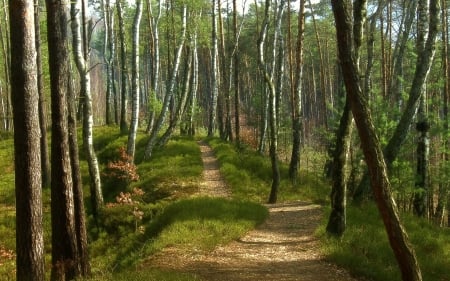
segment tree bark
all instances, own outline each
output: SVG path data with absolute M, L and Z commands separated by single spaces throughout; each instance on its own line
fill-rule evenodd
M 403 280 L 414 281 L 422 280 L 420 269 L 414 251 L 410 245 L 408 237 L 399 219 L 398 212 L 391 193 L 391 186 L 388 178 L 386 165 L 380 143 L 375 131 L 367 101 L 363 95 L 360 85 L 360 78 L 357 65 L 352 52 L 352 29 L 351 2 L 348 0 L 332 0 L 332 4 L 335 21 L 340 63 L 342 68 L 344 80 L 348 97 L 359 134 L 364 155 L 369 171 L 372 187 L 377 205 L 384 223 L 391 247 L 392 248 L 400 268 Z
M 259 59 L 258 62 L 266 83 L 269 92 L 268 99 L 269 106 L 268 111 L 269 115 L 270 137 L 270 150 L 269 148 L 272 170 L 272 182 L 271 189 L 268 201 L 271 204 L 276 203 L 277 199 L 280 182 L 280 173 L 278 163 L 278 157 L 277 153 L 278 143 L 277 114 L 276 109 L 277 92 L 274 80 L 274 72 L 270 73 L 268 72 L 264 56 L 264 45 L 266 40 L 269 21 L 270 0 L 266 0 L 264 18 L 263 24 L 258 41 L 258 55 Z M 278 43 L 278 32 L 280 32 L 281 21 L 284 7 L 284 0 L 281 0 L 277 11 L 275 32 L 273 41 Z M 272 69 L 276 69 L 273 66 Z
M 293 74 L 291 84 L 292 91 L 291 95 L 292 111 L 292 152 L 289 167 L 289 176 L 294 183 L 296 182 L 300 165 L 300 160 L 301 142 L 303 122 L 302 119 L 303 112 L 302 111 L 302 89 L 303 67 L 303 44 L 305 24 L 304 19 L 305 0 L 301 0 L 298 15 L 298 30 L 295 63 L 295 79 Z
M 90 89 L 89 60 L 89 54 L 85 22 L 86 0 L 81 0 L 81 4 L 78 0 L 71 3 L 71 22 L 73 45 L 73 53 L 78 71 L 80 75 L 80 96 L 83 101 L 83 120 L 82 129 L 83 146 L 86 153 L 87 160 L 90 178 L 90 191 L 93 214 L 96 219 L 98 211 L 103 205 L 103 196 L 101 188 L 101 182 L 98 162 L 93 145 L 93 119 L 92 96 Z M 80 17 L 84 23 L 80 25 Z
M 415 188 L 413 204 L 413 209 L 415 214 L 420 217 L 424 217 L 428 211 L 427 207 L 428 189 L 428 175 L 427 171 L 428 167 L 429 149 L 429 139 L 428 132 L 430 128 L 430 125 L 428 121 L 426 110 L 427 95 L 425 82 L 424 82 L 418 108 L 416 128 L 418 132 L 418 137 L 416 150 L 417 154 L 416 156 L 417 160 L 415 183 Z M 422 52 L 425 44 L 425 37 L 427 33 L 428 9 L 429 1 L 419 1 L 417 12 L 418 12 L 417 37 L 417 49 L 419 53 Z
M 120 125 L 120 130 L 121 134 L 126 134 L 128 129 L 127 116 L 128 97 L 127 88 L 127 76 L 128 72 L 127 67 L 126 51 L 125 38 L 125 25 L 124 21 L 123 16 L 122 0 L 117 0 L 116 3 L 119 26 L 120 56 L 121 78 L 121 88 L 120 92 L 121 100 Z
M 144 158 L 146 160 L 150 159 L 154 146 L 156 142 L 158 133 L 159 133 L 166 118 L 167 113 L 169 109 L 171 99 L 172 99 L 174 94 L 176 81 L 176 76 L 177 76 L 182 53 L 186 35 L 187 13 L 187 6 L 183 4 L 182 27 L 182 32 L 179 45 L 176 54 L 174 65 L 170 79 L 169 86 L 165 95 L 164 98 L 162 109 L 154 126 L 151 132 L 149 140 L 146 147 Z
M 345 104 L 336 135 L 336 140 L 335 149 L 333 153 L 332 176 L 332 190 L 330 195 L 331 211 L 326 229 L 328 233 L 340 237 L 342 236 L 346 228 L 346 206 L 347 204 L 346 199 L 347 183 L 345 169 L 350 147 L 351 126 L 352 120 L 350 102 L 347 98 Z
M 72 75 L 68 76 L 69 81 L 68 98 L 67 102 L 68 114 L 69 149 L 71 162 L 73 187 L 74 201 L 75 231 L 77 240 L 78 258 L 78 265 L 82 276 L 85 277 L 90 275 L 91 271 L 88 248 L 88 243 L 85 213 L 83 189 L 83 185 L 81 176 L 77 132 L 76 105 L 76 96 L 75 94 Z M 69 65 L 69 74 L 73 73 L 71 65 Z
M 52 112 L 52 183 L 51 196 L 52 238 L 52 261 L 51 280 L 71 280 L 80 275 L 78 264 L 78 257 L 77 240 L 75 228 L 75 217 L 72 174 L 68 129 L 67 94 L 69 87 L 69 48 L 67 42 L 68 38 L 68 6 L 60 1 L 52 0 L 47 0 L 47 16 L 49 51 L 49 59 L 51 86 Z
M 140 31 L 139 27 L 141 19 L 142 13 L 142 0 L 136 0 L 136 8 L 134 20 L 133 25 L 132 38 L 132 105 L 132 114 L 128 138 L 127 153 L 130 157 L 130 161 L 134 163 L 135 153 L 136 138 L 139 120 L 139 103 L 140 99 L 139 78 L 139 39 Z
M 9 13 L 11 25 L 14 26 L 14 32 L 10 33 L 11 47 L 11 59 L 14 63 L 11 68 L 11 78 L 14 131 L 14 149 L 16 212 L 16 281 L 45 280 L 42 199 L 41 166 L 40 152 L 40 135 L 38 109 L 38 101 L 36 59 L 34 24 L 34 12 L 33 1 L 17 0 L 9 2 Z
M 41 135 L 41 139 L 40 143 L 41 147 L 41 152 L 42 184 L 43 187 L 49 187 L 51 174 L 50 173 L 50 160 L 48 151 L 47 130 L 46 107 L 43 76 L 42 66 L 40 27 L 39 0 L 34 0 L 34 9 L 35 31 L 36 58 L 37 78 L 39 98 L 39 119 Z
M 218 90 L 218 85 L 217 81 L 218 75 L 218 65 L 217 61 L 218 53 L 217 25 L 217 5 L 215 0 L 212 0 L 212 32 L 211 43 L 212 41 L 211 60 L 212 63 L 211 68 L 212 72 L 211 81 L 211 86 L 212 90 L 211 93 L 210 102 L 209 115 L 208 136 L 213 136 L 216 129 L 217 106 Z

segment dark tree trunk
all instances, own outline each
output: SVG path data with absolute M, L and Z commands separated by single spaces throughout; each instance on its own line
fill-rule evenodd
M 297 51 L 295 61 L 295 78 L 291 79 L 293 84 L 295 85 L 292 90 L 292 95 L 291 99 L 292 107 L 292 139 L 293 137 L 292 152 L 289 167 L 289 176 L 294 183 L 296 182 L 300 165 L 300 158 L 301 142 L 303 122 L 302 121 L 302 88 L 303 66 L 303 50 L 304 28 L 304 16 L 305 0 L 301 0 L 299 13 L 298 14 L 298 24 L 297 47 L 296 45 Z
M 85 277 L 90 275 L 91 271 L 89 259 L 88 246 L 88 242 L 86 225 L 84 201 L 83 188 L 80 169 L 79 154 L 77 134 L 76 105 L 76 97 L 72 77 L 69 75 L 70 82 L 69 80 L 68 99 L 67 103 L 68 111 L 68 121 L 69 143 L 70 154 L 72 173 L 73 186 L 74 202 L 75 228 L 77 240 L 78 258 L 78 264 L 81 275 Z M 73 73 L 71 67 L 69 73 Z
M 332 189 L 330 197 L 331 205 L 331 211 L 326 229 L 328 233 L 341 237 L 344 232 L 346 227 L 346 197 L 347 183 L 345 175 L 345 165 L 347 158 L 350 142 L 350 133 L 352 117 L 349 100 L 346 100 L 345 104 L 336 135 L 336 146 L 333 154 L 332 179 Z
M 33 1 L 16 0 L 9 2 L 9 13 L 11 26 L 14 26 L 14 32 L 10 33 L 11 45 L 11 59 L 14 63 L 11 68 L 11 78 L 14 131 L 15 181 L 16 211 L 16 280 L 21 281 L 45 281 L 44 262 L 44 251 L 42 201 L 41 164 L 40 152 L 40 135 L 38 109 L 38 101 L 36 59 L 34 24 L 34 12 Z
M 414 251 L 411 246 L 407 235 L 399 219 L 398 212 L 391 193 L 391 186 L 387 174 L 387 170 L 380 143 L 375 131 L 367 101 L 363 95 L 360 85 L 360 79 L 357 64 L 352 55 L 352 37 L 353 29 L 352 25 L 351 4 L 350 0 L 332 0 L 332 5 L 336 26 L 339 57 L 347 93 L 360 138 L 363 151 L 370 175 L 371 183 L 377 205 L 384 223 L 391 247 L 392 248 L 400 268 L 403 280 L 414 281 L 418 281 L 422 280 L 420 269 Z M 364 1 L 358 1 L 364 3 Z
M 68 6 L 60 1 L 54 0 L 47 0 L 47 17 L 49 52 L 49 60 L 51 87 L 52 113 L 52 159 L 51 200 L 52 236 L 52 261 L 51 280 L 71 280 L 80 274 L 78 263 L 77 238 L 75 228 L 73 187 L 68 128 L 67 95 L 69 87 L 69 65 L 68 30 Z

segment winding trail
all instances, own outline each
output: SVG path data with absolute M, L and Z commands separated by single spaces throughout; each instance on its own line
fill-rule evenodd
M 363 280 L 352 278 L 347 271 L 325 261 L 319 250 L 319 242 L 313 234 L 321 219 L 322 213 L 319 205 L 302 202 L 292 202 L 271 205 L 267 205 L 270 213 L 267 221 L 238 240 L 216 248 L 213 252 L 204 252 L 193 249 L 187 252 L 171 247 L 165 249 L 150 259 L 150 265 L 157 268 L 193 273 L 203 280 L 218 281 L 242 281 L 246 280 L 265 281 L 288 281 L 292 280 L 305 281 L 322 281 L 326 280 L 341 281 L 352 281 Z M 231 193 L 219 172 L 219 166 L 210 147 L 205 142 L 199 142 L 204 166 L 204 181 L 199 190 L 199 195 L 230 197 Z

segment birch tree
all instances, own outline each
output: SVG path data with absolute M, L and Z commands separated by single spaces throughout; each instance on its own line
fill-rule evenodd
M 132 104 L 132 114 L 128 138 L 127 153 L 130 157 L 132 162 L 134 159 L 136 138 L 139 120 L 139 103 L 140 99 L 139 78 L 139 43 L 140 27 L 139 29 L 142 13 L 142 0 L 136 0 L 136 7 L 134 19 L 133 23 L 132 38 Z
M 173 97 L 176 88 L 176 79 L 181 59 L 183 47 L 185 42 L 186 33 L 187 17 L 187 5 L 183 3 L 182 16 L 181 38 L 180 38 L 176 53 L 173 67 L 167 91 L 164 97 L 163 103 L 161 111 L 153 128 L 150 134 L 149 140 L 146 146 L 144 158 L 146 160 L 150 159 L 154 147 L 156 143 L 158 134 L 160 131 L 165 121 L 169 108 L 170 102 Z
M 218 85 L 217 81 L 218 77 L 218 49 L 217 26 L 217 4 L 216 0 L 212 0 L 212 31 L 211 42 L 212 46 L 211 49 L 211 90 L 210 97 L 209 101 L 208 136 L 213 136 L 216 128 L 217 107 L 218 91 Z
M 272 72 L 269 71 L 267 65 L 264 54 L 266 50 L 264 46 L 266 41 L 269 22 L 270 0 L 266 0 L 263 24 L 258 41 L 258 60 L 260 69 L 263 74 L 265 82 L 268 88 L 269 95 L 268 96 L 269 110 L 270 144 L 270 156 L 272 168 L 272 180 L 271 191 L 269 196 L 268 203 L 276 203 L 280 181 L 280 174 L 278 162 L 278 155 L 277 151 L 278 147 L 278 143 L 277 112 L 276 107 L 277 101 L 277 86 L 274 80 L 275 61 L 277 56 L 276 53 L 277 48 L 273 48 L 273 56 L 274 60 L 272 64 Z M 278 36 L 280 31 L 281 23 L 284 7 L 284 0 L 280 0 L 277 11 L 274 35 L 274 46 L 279 46 Z
M 304 30 L 305 26 L 304 19 L 305 0 L 300 0 L 300 8 L 298 14 L 298 30 L 296 48 L 295 65 L 293 62 L 292 51 L 289 51 L 289 55 L 291 68 L 290 74 L 291 86 L 291 99 L 292 137 L 292 152 L 289 167 L 289 176 L 295 183 L 297 178 L 300 162 L 301 137 L 303 124 L 302 121 L 302 89 L 303 67 L 303 60 Z M 292 73 L 295 66 L 295 77 Z M 289 30 L 288 36 L 290 37 L 291 31 Z M 289 48 L 291 48 L 291 44 L 289 42 Z
M 89 53 L 86 17 L 86 0 L 78 0 L 71 3 L 71 12 L 72 46 L 76 65 L 80 76 L 80 96 L 83 101 L 83 121 L 82 128 L 83 147 L 86 154 L 90 178 L 90 193 L 94 217 L 96 217 L 99 209 L 103 204 L 103 196 L 101 188 L 100 172 L 97 158 L 93 144 L 93 119 L 92 96 L 90 89 L 89 58 Z
M 127 66 L 126 52 L 125 25 L 123 17 L 123 7 L 122 0 L 116 0 L 117 13 L 119 28 L 120 57 L 120 71 L 121 75 L 120 80 L 121 89 L 120 90 L 121 103 L 120 118 L 120 130 L 121 134 L 126 134 L 128 129 L 127 116 L 128 97 L 127 88 L 127 77 L 128 73 Z
M 426 87 L 424 82 L 418 108 L 417 117 L 416 129 L 418 133 L 417 148 L 416 147 L 417 157 L 417 161 L 415 183 L 415 190 L 413 204 L 414 213 L 418 216 L 424 217 L 427 212 L 428 184 L 428 173 L 429 143 L 429 138 L 428 133 L 430 126 L 427 116 L 427 110 L 426 106 L 427 98 Z M 419 1 L 417 13 L 418 13 L 417 36 L 417 52 L 422 52 L 425 45 L 426 36 L 427 32 L 428 12 L 429 1 Z
M 430 2 L 429 12 L 430 10 L 428 33 L 426 37 L 425 45 L 422 52 L 418 53 L 416 63 L 414 75 L 410 90 L 408 99 L 401 117 L 392 135 L 383 151 L 385 158 L 388 170 L 390 170 L 393 163 L 397 156 L 400 149 L 406 138 L 418 109 L 423 86 L 430 70 L 435 51 L 435 43 L 439 20 L 439 9 L 432 6 L 440 4 L 434 0 Z M 367 196 L 368 190 L 368 177 L 365 182 L 363 177 L 353 197 L 355 201 L 361 201 Z

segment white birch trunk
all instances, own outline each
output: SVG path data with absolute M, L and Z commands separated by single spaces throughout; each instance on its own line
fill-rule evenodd
M 164 98 L 163 105 L 162 109 L 154 126 L 151 132 L 149 141 L 148 141 L 145 152 L 144 159 L 148 160 L 151 157 L 152 151 L 156 143 L 158 133 L 161 129 L 166 118 L 170 103 L 175 91 L 176 78 L 178 71 L 185 40 L 186 35 L 187 15 L 187 6 L 183 4 L 182 27 L 182 32 L 179 45 L 177 50 L 170 82 L 168 90 Z
M 139 102 L 140 98 L 139 87 L 139 35 L 140 31 L 139 27 L 141 19 L 142 13 L 142 0 L 136 0 L 136 8 L 133 26 L 132 37 L 133 35 L 132 44 L 132 105 L 132 109 L 131 120 L 128 139 L 127 152 L 133 162 L 134 162 L 135 146 L 137 132 L 139 119 Z
M 93 210 L 94 216 L 96 216 L 99 208 L 103 205 L 103 197 L 102 193 L 99 167 L 98 162 L 93 145 L 93 120 L 92 97 L 90 90 L 89 55 L 86 39 L 87 37 L 85 33 L 86 27 L 82 28 L 80 21 L 80 16 L 83 21 L 83 25 L 85 24 L 84 11 L 86 11 L 85 0 L 75 1 L 71 3 L 71 22 L 73 45 L 72 47 L 76 65 L 80 76 L 80 95 L 84 101 L 83 112 L 83 128 L 82 132 L 83 138 L 83 145 L 87 159 L 91 181 L 90 185 L 91 199 L 93 206 Z

